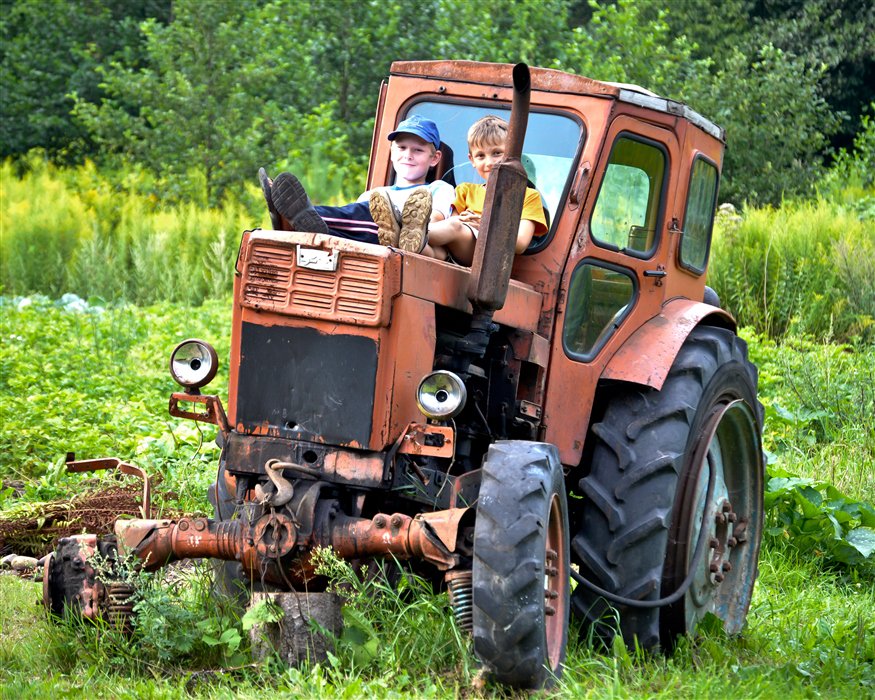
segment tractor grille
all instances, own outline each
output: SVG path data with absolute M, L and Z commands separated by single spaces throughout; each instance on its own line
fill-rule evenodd
M 249 248 L 248 257 L 244 264 L 242 303 L 247 306 L 297 316 L 323 318 L 363 325 L 379 325 L 381 321 L 385 258 L 344 250 L 336 251 L 339 257 L 336 270 L 318 270 L 297 266 L 295 245 L 282 241 L 255 239 Z

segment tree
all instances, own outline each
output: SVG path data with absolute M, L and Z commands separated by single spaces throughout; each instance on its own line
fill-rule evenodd
M 305 53 L 284 54 L 270 50 L 277 32 L 294 30 L 280 24 L 276 3 L 261 4 L 253 0 L 235 3 L 204 3 L 197 0 L 176 0 L 173 23 L 166 25 L 151 19 L 141 24 L 147 63 L 141 68 L 119 59 L 100 69 L 106 96 L 98 106 L 76 95 L 74 115 L 106 152 L 132 160 L 164 175 L 169 189 L 164 194 L 198 195 L 197 172 L 203 175 L 203 195 L 209 203 L 217 203 L 230 185 L 252 176 L 271 150 L 289 148 L 288 124 L 296 119 L 293 106 L 296 96 L 307 89 L 312 67 Z
M 169 19 L 170 0 L 149 0 L 132 4 L 123 0 L 80 0 L 74 3 L 63 0 L 3 0 L 0 9 L 0 71 L 3 86 L 0 94 L 0 157 L 22 154 L 35 147 L 43 148 L 55 159 L 72 159 L 93 153 L 93 145 L 89 143 L 87 131 L 69 118 L 73 102 L 70 93 L 76 90 L 86 101 L 100 98 L 99 77 L 95 69 L 110 58 L 124 54 L 131 65 L 136 65 L 141 56 L 137 38 L 137 22 L 148 16 L 162 23 Z
M 720 197 L 738 202 L 777 203 L 783 196 L 807 191 L 821 174 L 821 154 L 838 120 L 821 95 L 820 88 L 824 75 L 822 67 L 768 44 L 745 51 L 728 43 L 713 54 L 696 43 L 697 37 L 680 33 L 670 11 L 652 1 L 619 0 L 609 6 L 590 1 L 593 12 L 589 25 L 575 28 L 573 41 L 566 49 L 567 68 L 604 80 L 638 83 L 665 96 L 685 102 L 727 130 L 727 143 Z M 726 19 L 729 32 L 740 26 L 734 14 L 749 6 L 748 0 L 733 0 L 715 16 Z M 705 41 L 717 40 L 720 30 L 702 19 L 691 25 L 702 28 Z M 702 16 L 690 11 L 686 18 L 713 17 L 704 11 Z

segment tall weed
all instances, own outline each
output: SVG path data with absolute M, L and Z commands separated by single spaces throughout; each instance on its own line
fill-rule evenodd
M 875 284 L 871 270 L 875 260 L 875 223 L 824 199 L 802 202 L 786 202 L 779 208 L 748 209 L 743 216 L 719 216 L 716 224 L 709 273 L 709 283 L 720 295 L 722 303 L 740 322 L 771 338 L 781 338 L 788 334 L 806 334 L 821 340 L 870 339 L 875 331 Z
M 5 294 L 20 295 L 40 293 L 56 298 L 69 291 L 85 298 L 96 296 L 109 300 L 124 300 L 144 304 L 167 300 L 194 304 L 229 293 L 233 277 L 233 266 L 240 234 L 245 229 L 267 224 L 267 212 L 256 183 L 248 184 L 244 202 L 229 200 L 212 209 L 192 203 L 161 201 L 151 191 L 155 184 L 149 176 L 137 171 L 113 174 L 112 182 L 89 163 L 75 169 L 59 169 L 35 155 L 14 167 L 9 160 L 0 166 L 0 225 L 0 288 Z

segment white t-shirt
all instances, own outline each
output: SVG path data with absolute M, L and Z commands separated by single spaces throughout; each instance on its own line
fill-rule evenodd
M 432 194 L 432 211 L 442 213 L 445 219 L 450 216 L 452 204 L 455 199 L 455 191 L 452 185 L 442 180 L 437 180 L 428 184 L 403 186 L 394 185 L 375 188 L 377 190 L 386 192 L 393 204 L 399 212 L 403 210 L 403 206 L 410 194 L 419 187 L 426 187 Z M 367 202 L 373 189 L 365 192 L 359 197 L 358 202 Z

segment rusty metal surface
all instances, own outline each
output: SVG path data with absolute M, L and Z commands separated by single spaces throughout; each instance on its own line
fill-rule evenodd
M 415 519 L 425 524 L 434 531 L 438 538 L 450 552 L 457 551 L 460 524 L 463 518 L 471 512 L 471 508 L 465 507 L 418 514 Z
M 459 560 L 458 555 L 452 553 L 431 530 L 423 520 L 413 519 L 408 515 L 396 513 L 391 515 L 377 513 L 372 520 L 364 519 L 339 517 L 330 531 L 330 541 L 328 542 L 339 556 L 346 558 L 377 556 L 394 556 L 401 559 L 416 557 L 423 559 L 441 570 L 446 570 L 456 565 Z
M 455 450 L 455 432 L 453 428 L 448 426 L 428 425 L 413 423 L 405 430 L 398 453 L 415 455 L 453 458 Z
M 392 75 L 439 79 L 455 82 L 506 87 L 511 87 L 512 83 L 509 77 L 513 68 L 513 64 L 494 64 L 471 61 L 419 61 L 413 62 L 397 61 L 392 63 L 390 70 Z M 530 69 L 533 89 L 554 92 L 561 92 L 579 95 L 619 96 L 620 86 L 597 81 L 581 76 L 573 75 L 555 70 L 534 67 Z
M 326 319 L 352 325 L 383 326 L 388 323 L 391 310 L 391 299 L 398 293 L 400 286 L 399 253 L 387 247 L 365 244 L 325 235 L 254 231 L 242 246 L 239 263 L 241 270 L 240 303 L 251 308 L 307 318 Z M 305 262 L 304 253 L 321 258 L 314 263 Z
M 403 272 L 402 289 L 403 293 L 424 300 L 470 313 L 473 308 L 467 297 L 467 290 L 471 273 L 469 268 L 433 260 L 419 255 L 405 255 L 402 262 Z M 512 280 L 508 286 L 506 302 L 503 307 L 495 312 L 494 318 L 496 322 L 524 330 L 534 331 L 538 329 L 542 305 L 542 296 L 527 284 Z
M 713 324 L 734 329 L 734 321 L 728 313 L 706 304 L 685 299 L 677 299 L 666 304 L 660 314 L 646 322 L 629 338 L 609 361 L 602 374 L 602 378 L 626 381 L 661 389 L 670 368 L 681 346 L 691 331 L 706 318 Z
M 143 486 L 141 513 L 144 518 L 151 518 L 151 484 L 150 479 L 144 470 L 134 465 L 123 462 L 118 458 L 101 458 L 86 460 L 73 460 L 73 453 L 68 453 L 68 458 L 66 464 L 67 472 L 80 473 L 109 469 L 116 469 L 125 474 L 135 476 L 142 480 Z
M 469 632 L 473 632 L 473 606 L 472 573 L 471 569 L 456 569 L 448 571 L 445 575 L 450 605 L 459 628 Z
M 170 396 L 168 412 L 171 416 L 214 424 L 218 426 L 223 434 L 227 434 L 230 430 L 226 414 L 219 397 L 215 395 L 192 394 L 184 392 L 175 392 Z M 188 411 L 179 407 L 180 402 L 186 402 L 205 405 L 206 412 Z
M 457 509 L 415 518 L 405 514 L 377 514 L 372 519 L 349 517 L 333 510 L 326 511 L 331 514 L 314 524 L 312 533 L 301 532 L 298 524 L 286 515 L 271 512 L 259 518 L 253 526 L 247 527 L 241 520 L 220 521 L 204 518 L 183 518 L 176 522 L 164 520 L 137 520 L 116 522 L 116 533 L 125 550 L 140 559 L 145 570 L 153 571 L 173 561 L 188 558 L 211 558 L 242 562 L 248 575 L 261 574 L 269 569 L 276 573 L 273 580 L 281 581 L 285 575 L 290 576 L 295 559 L 279 562 L 297 545 L 307 548 L 330 545 L 339 556 L 347 558 L 382 556 L 393 556 L 401 559 L 422 558 L 443 571 L 457 565 L 459 558 L 454 552 L 459 525 L 467 509 Z
M 43 603 L 47 610 L 60 615 L 66 605 L 75 605 L 79 613 L 87 619 L 95 620 L 100 617 L 101 607 L 106 597 L 106 590 L 97 577 L 91 561 L 98 551 L 98 543 L 97 536 L 93 534 L 83 534 L 60 539 L 57 553 L 47 558 L 44 569 L 43 590 Z

